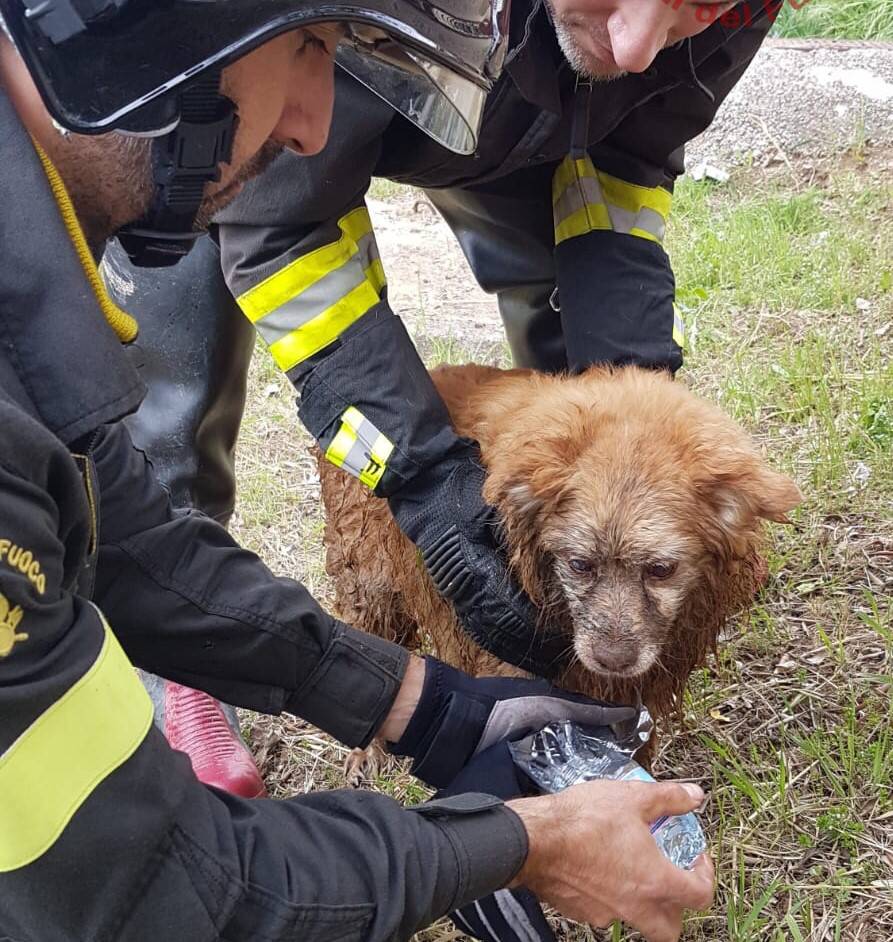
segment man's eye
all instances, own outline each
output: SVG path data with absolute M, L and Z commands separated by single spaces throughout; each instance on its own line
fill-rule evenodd
M 309 31 L 302 31 L 301 35 L 303 40 L 297 50 L 298 54 L 304 53 L 310 49 L 315 48 L 320 49 L 324 51 L 328 51 L 325 41 Z

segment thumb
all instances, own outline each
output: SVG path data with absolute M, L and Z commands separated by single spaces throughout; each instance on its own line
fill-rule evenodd
M 703 790 L 698 786 L 690 783 L 660 782 L 658 783 L 642 783 L 643 787 L 637 790 L 637 802 L 644 818 L 650 822 L 663 815 L 681 815 L 695 810 L 701 805 L 705 797 Z

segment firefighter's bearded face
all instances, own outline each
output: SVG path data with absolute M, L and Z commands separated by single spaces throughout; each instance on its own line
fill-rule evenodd
M 231 162 L 222 166 L 220 181 L 209 184 L 195 224 L 204 228 L 216 212 L 238 195 L 243 183 L 257 175 L 286 147 L 306 156 L 320 152 L 327 140 L 332 116 L 334 92 L 334 53 L 342 31 L 336 24 L 325 24 L 283 33 L 224 69 L 221 91 L 235 103 L 239 117 Z M 55 129 L 24 66 L 8 40 L 0 32 L 0 80 L 27 127 L 46 150 L 64 179 L 89 243 L 96 249 L 118 229 L 142 216 L 147 209 L 153 193 L 150 140 L 116 133 L 92 136 L 74 134 L 62 135 Z
M 610 80 L 628 73 L 638 73 L 647 70 L 661 50 L 706 29 L 721 16 L 735 6 L 736 0 L 611 0 L 547 0 L 560 46 L 568 62 L 578 74 L 597 80 Z
M 327 24 L 285 33 L 236 62 L 223 72 L 222 92 L 237 104 L 239 123 L 230 164 L 222 167 L 221 181 L 207 185 L 205 198 L 196 221 L 198 227 L 205 228 L 214 214 L 235 198 L 244 183 L 256 176 L 286 147 L 306 157 L 320 152 L 326 144 L 332 119 L 334 96 L 334 53 L 342 31 L 339 26 Z

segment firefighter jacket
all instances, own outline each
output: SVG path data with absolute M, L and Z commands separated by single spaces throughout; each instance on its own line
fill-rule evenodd
M 463 157 L 448 153 L 348 76 L 338 75 L 333 131 L 325 151 L 308 159 L 284 154 L 218 218 L 224 274 L 241 307 L 299 391 L 301 417 L 330 459 L 360 478 L 380 496 L 389 496 L 457 450 L 448 420 L 387 300 L 386 280 L 364 198 L 373 175 L 423 187 L 454 230 L 482 287 L 499 294 L 504 321 L 507 305 L 528 299 L 533 333 L 556 334 L 562 350 L 547 357 L 547 368 L 579 370 L 597 362 L 674 369 L 681 365 L 684 325 L 674 304 L 675 280 L 662 242 L 685 144 L 705 129 L 754 56 L 777 13 L 779 0 L 748 0 L 699 35 L 661 52 L 646 72 L 582 86 L 561 53 L 543 0 L 515 0 L 512 8 L 511 47 L 506 70 L 487 100 L 477 153 Z
M 296 712 L 351 745 L 366 743 L 387 712 L 403 675 L 403 650 L 347 628 L 322 611 L 299 583 L 273 576 L 254 555 L 239 548 L 222 528 L 197 512 L 175 512 L 142 454 L 134 450 L 119 418 L 138 407 L 144 389 L 87 282 L 34 150 L 5 96 L 0 92 L 0 605 L 0 937 L 21 942 L 144 942 L 151 940 L 344 940 L 405 938 L 443 913 L 508 883 L 526 854 L 526 837 L 519 819 L 495 799 L 478 795 L 408 811 L 387 797 L 363 792 L 325 792 L 287 801 L 242 800 L 200 785 L 185 756 L 173 752 L 153 725 L 151 704 L 131 665 L 135 664 L 256 710 Z

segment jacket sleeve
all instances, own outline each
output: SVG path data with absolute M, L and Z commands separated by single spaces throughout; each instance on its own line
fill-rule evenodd
M 381 148 L 382 134 L 394 115 L 390 108 L 349 76 L 337 74 L 336 98 L 339 103 L 328 145 L 319 157 L 301 158 L 284 152 L 216 221 L 225 280 L 247 317 L 252 321 L 274 359 L 298 390 L 300 417 L 329 460 L 355 476 L 381 496 L 389 496 L 421 471 L 461 448 L 445 408 L 401 320 L 388 307 L 386 283 L 365 198 Z
M 670 213 L 674 180 L 683 170 L 684 145 L 708 127 L 723 101 L 748 67 L 772 24 L 765 5 L 750 4 L 746 18 L 733 30 L 719 22 L 678 49 L 665 51 L 661 57 L 677 79 L 670 90 L 649 99 L 631 111 L 608 137 L 583 153 L 570 155 L 558 168 L 553 181 L 556 275 L 563 330 L 571 369 L 581 370 L 594 363 L 635 364 L 674 371 L 683 363 L 684 323 L 675 302 L 675 282 L 669 257 L 663 247 L 664 232 Z
M 230 703 L 269 713 L 293 712 L 351 746 L 366 746 L 386 716 L 401 683 L 408 655 L 400 647 L 344 625 L 325 612 L 299 582 L 274 576 L 256 555 L 239 547 L 220 524 L 196 510 L 175 510 L 144 454 L 134 447 L 123 422 L 103 428 L 88 452 L 98 485 L 99 545 L 94 598 L 113 624 L 130 659 L 152 672 L 204 690 Z
M 72 590 L 95 536 L 85 486 L 71 457 L 43 427 L 0 405 L 0 719 L 0 928 L 11 939 L 69 942 L 73 939 L 142 942 L 147 939 L 338 942 L 405 939 L 451 909 L 507 884 L 518 870 L 528 849 L 522 824 L 499 800 L 478 794 L 409 811 L 385 796 L 353 791 L 323 792 L 286 801 L 242 800 L 200 785 L 184 755 L 173 752 L 152 723 L 152 706 L 104 614 Z M 156 620 L 161 625 L 168 614 L 161 588 L 145 596 L 136 573 L 131 608 L 159 603 Z M 130 510 L 139 516 L 138 494 L 131 494 Z

